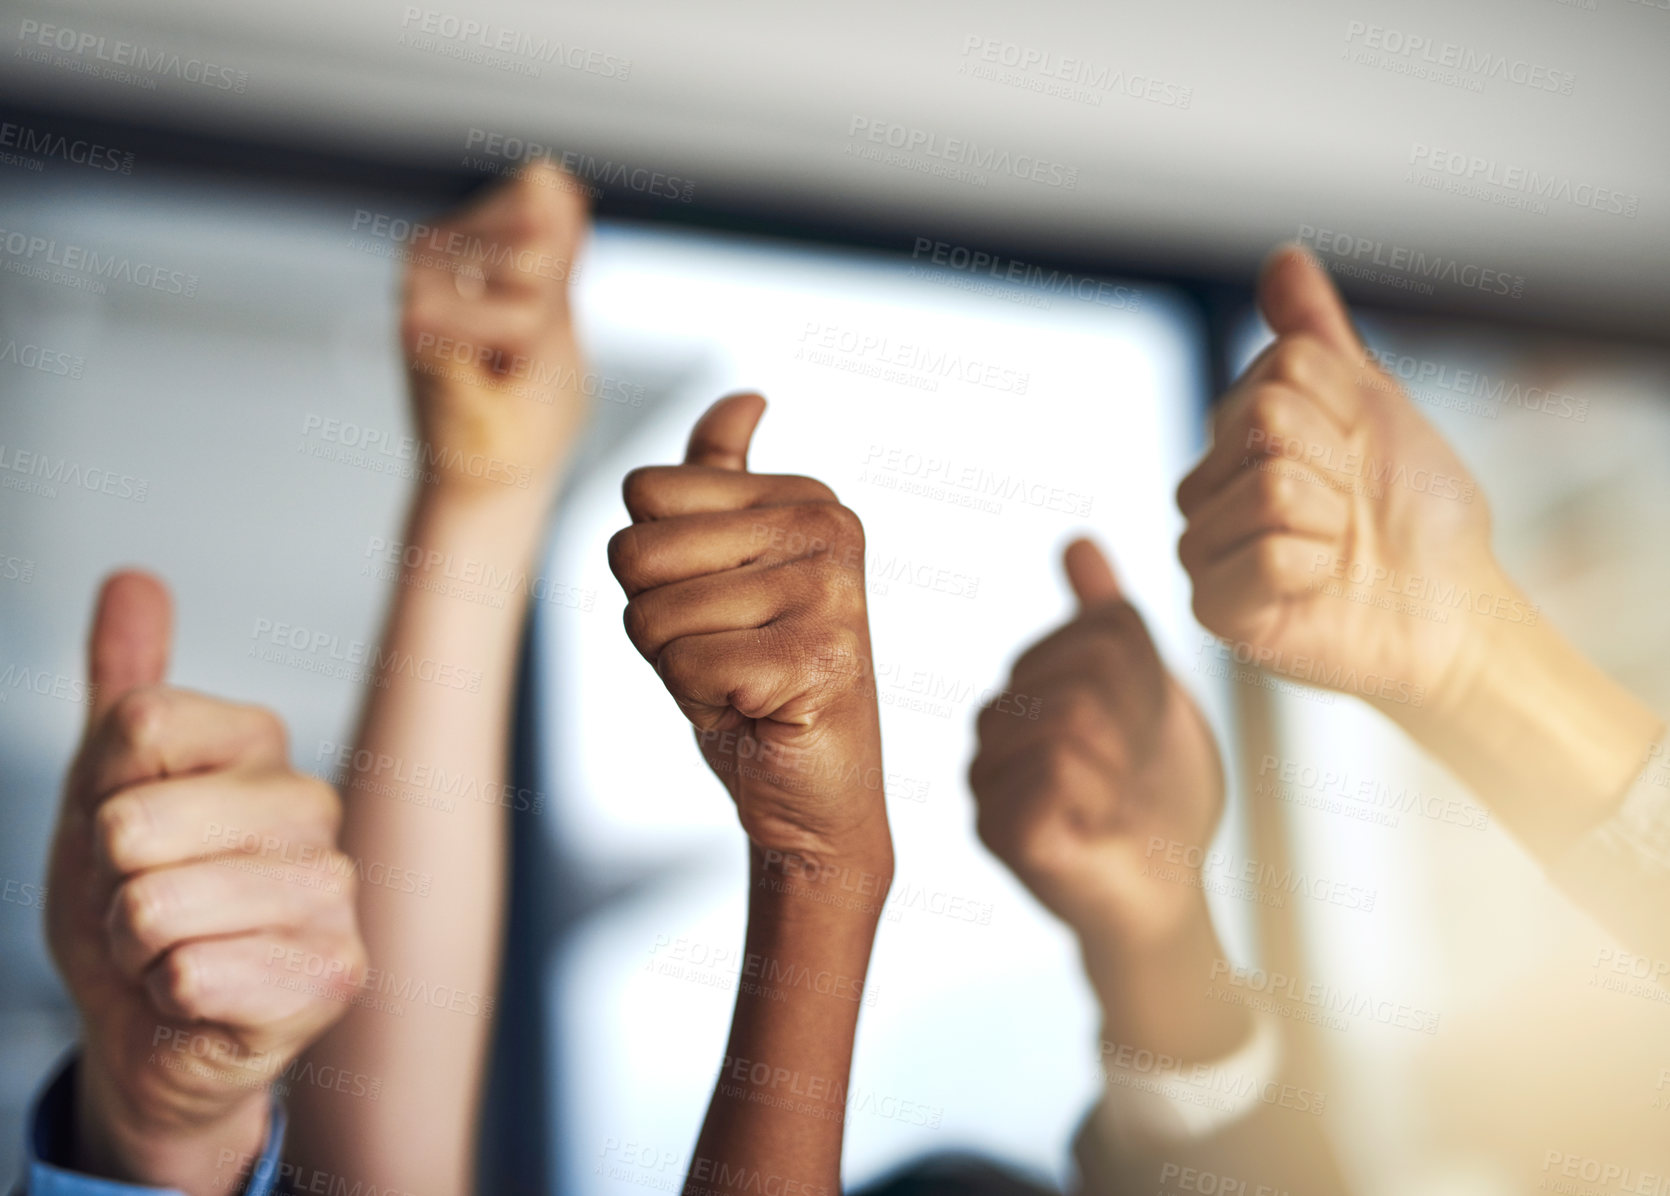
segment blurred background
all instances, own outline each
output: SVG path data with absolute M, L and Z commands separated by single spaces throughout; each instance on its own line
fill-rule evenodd
M 562 6 L 296 3 L 259 7 L 8 3 L 0 17 L 0 1088 L 0 1175 L 16 1173 L 25 1103 L 75 1028 L 42 946 L 38 900 L 59 779 L 80 727 L 81 640 L 98 577 L 129 562 L 165 575 L 179 600 L 174 681 L 275 707 L 290 724 L 297 766 L 328 776 L 361 694 L 347 683 L 251 654 L 261 619 L 366 640 L 385 598 L 372 557 L 397 531 L 406 485 L 368 443 L 408 430 L 394 323 L 402 247 L 387 222 L 427 216 L 545 153 L 591 188 L 598 229 L 579 270 L 577 311 L 606 394 L 552 531 L 526 667 L 518 765 L 539 809 L 516 812 L 515 942 L 487 1140 L 489 1191 L 618 1193 L 677 1188 L 723 1046 L 745 901 L 741 834 L 670 704 L 623 637 L 602 546 L 623 520 L 618 479 L 636 464 L 675 460 L 693 415 L 724 388 L 760 387 L 773 403 L 756 443 L 757 467 L 821 476 L 863 517 L 899 873 L 879 943 L 852 1082 L 847 1179 L 855 1185 L 932 1150 L 975 1149 L 1057 1181 L 1069 1175 L 1068 1142 L 1097 1091 L 1096 1016 L 1069 938 L 976 843 L 964 777 L 975 712 L 1019 648 L 1070 610 L 1055 558 L 1072 533 L 1098 534 L 1236 763 L 1223 849 L 1372 889 L 1374 909 L 1213 897 L 1234 957 L 1437 1015 L 1432 1035 L 1354 1018 L 1342 1029 L 1283 1023 L 1291 1045 L 1326 1077 L 1328 1131 L 1359 1192 L 1512 1194 L 1550 1183 L 1551 1152 L 1645 1173 L 1670 1171 L 1670 1007 L 1657 990 L 1610 991 L 1596 983 L 1607 944 L 1452 781 L 1362 705 L 1296 688 L 1234 685 L 1190 614 L 1171 491 L 1201 450 L 1211 399 L 1263 340 L 1247 287 L 1271 245 L 1295 238 L 1317 251 L 1356 306 L 1369 342 L 1451 441 L 1490 497 L 1500 554 L 1550 618 L 1657 710 L 1669 712 L 1670 152 L 1658 118 L 1670 108 L 1670 8 L 1635 0 L 1145 5 Z M 1070 493 L 1059 505 L 978 499 L 943 482 L 949 467 L 973 467 Z M 880 364 L 881 341 L 982 363 L 984 382 Z

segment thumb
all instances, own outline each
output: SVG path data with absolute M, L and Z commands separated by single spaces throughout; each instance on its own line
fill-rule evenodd
M 1122 597 L 1122 591 L 1111 564 L 1098 546 L 1089 538 L 1080 538 L 1069 544 L 1064 553 L 1064 566 L 1069 582 L 1083 609 L 1087 609 Z
M 689 438 L 684 464 L 743 471 L 747 469 L 747 455 L 752 435 L 765 409 L 766 403 L 763 397 L 754 393 L 744 392 L 729 395 L 717 400 L 698 420 Z
M 1349 311 L 1325 269 L 1309 252 L 1294 244 L 1280 246 L 1267 260 L 1260 273 L 1257 297 L 1259 310 L 1276 336 L 1306 332 L 1348 355 L 1355 356 L 1363 353 L 1362 343 L 1352 325 Z
M 107 577 L 101 588 L 88 641 L 88 674 L 93 690 L 88 716 L 89 730 L 127 691 L 159 683 L 166 677 L 171 637 L 171 598 L 165 585 L 155 576 L 139 571 L 120 571 Z

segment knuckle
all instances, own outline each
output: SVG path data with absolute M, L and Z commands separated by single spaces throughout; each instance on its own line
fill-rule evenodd
M 1288 468 L 1275 467 L 1262 469 L 1258 473 L 1258 480 L 1256 484 L 1257 502 L 1266 513 L 1287 511 L 1298 501 L 1301 482 Z
M 628 601 L 623 611 L 623 627 L 630 641 L 642 652 L 649 641 L 651 622 L 643 597 L 636 597 Z
M 622 489 L 623 499 L 629 512 L 635 516 L 652 511 L 655 507 L 655 501 L 660 488 L 658 481 L 660 474 L 659 468 L 654 466 L 642 466 L 632 470 L 623 478 Z
M 1288 572 L 1288 555 L 1279 537 L 1267 536 L 1256 542 L 1254 560 L 1256 573 L 1263 582 L 1270 583 L 1282 580 Z
M 833 489 L 818 479 L 798 475 L 794 475 L 790 480 L 790 484 L 807 491 L 810 497 L 805 501 L 819 501 L 838 505 L 839 501 Z
M 639 535 L 636 525 L 630 525 L 617 531 L 610 539 L 607 546 L 607 557 L 612 574 L 625 586 L 629 580 L 635 573 L 635 568 L 640 554 Z
M 1273 348 L 1270 364 L 1273 377 L 1296 387 L 1307 388 L 1318 381 L 1321 374 L 1323 347 L 1311 337 L 1302 334 L 1282 337 Z
M 168 715 L 170 703 L 167 691 L 159 687 L 148 687 L 129 691 L 118 700 L 112 711 L 112 717 L 121 741 L 128 749 L 141 750 L 152 747 L 160 742 Z
M 266 707 L 252 707 L 252 717 L 256 738 L 276 755 L 282 758 L 288 755 L 288 730 L 284 721 L 277 713 Z
M 118 888 L 112 911 L 112 928 L 148 950 L 159 948 L 167 942 L 166 930 L 171 907 L 171 899 L 167 885 L 154 876 L 139 876 L 126 881 Z
M 296 774 L 303 797 L 300 807 L 305 813 L 306 819 L 323 838 L 334 840 L 343 820 L 343 806 L 340 794 L 334 785 L 320 778 L 305 774 Z
M 158 983 L 167 1002 L 185 1016 L 195 1016 L 205 1011 L 209 1004 L 210 970 L 205 967 L 198 952 L 183 948 L 171 952 L 158 966 Z
M 861 637 L 852 627 L 839 625 L 826 628 L 806 655 L 805 667 L 813 683 L 827 690 L 845 688 L 863 677 L 866 671 Z
M 1092 740 L 1104 734 L 1108 721 L 1101 701 L 1084 683 L 1074 683 L 1049 699 L 1048 704 L 1064 734 Z
M 125 873 L 139 866 L 140 850 L 149 826 L 149 814 L 143 800 L 135 794 L 119 793 L 102 804 L 94 814 L 94 834 L 97 848 L 117 871 Z

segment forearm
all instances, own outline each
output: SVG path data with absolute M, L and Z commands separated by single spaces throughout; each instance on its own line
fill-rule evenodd
M 1218 1059 L 1243 1045 L 1252 1032 L 1251 1018 L 1244 1008 L 1211 999 L 1207 994 L 1213 964 L 1225 957 L 1202 895 L 1196 914 L 1165 939 L 1136 947 L 1115 935 L 1080 931 L 1080 943 L 1086 971 L 1103 1011 L 1103 1055 L 1110 1056 L 1125 1050 L 1145 1050 L 1185 1063 Z
M 1426 708 L 1390 707 L 1386 713 L 1484 799 L 1501 820 L 1546 866 L 1613 812 L 1664 727 L 1654 712 L 1594 665 L 1549 624 L 1510 624 L 1494 621 L 1467 642 L 1451 686 Z
M 875 929 L 892 875 L 890 856 L 824 873 L 821 879 L 809 879 L 793 865 L 768 867 L 756 848 L 743 964 L 726 1056 L 685 1184 L 686 1196 L 781 1190 L 831 1196 L 839 1191 L 842 1138 L 853 1043 Z
M 507 774 L 515 674 L 529 588 L 547 505 L 545 494 L 507 488 L 503 493 L 460 495 L 424 490 L 410 510 L 376 684 L 368 697 L 344 789 L 343 849 L 362 863 L 357 909 L 373 969 L 361 1004 L 309 1053 L 311 1061 L 357 1078 L 354 1096 L 317 1086 L 295 1088 L 291 1158 L 319 1172 L 414 1194 L 469 1190 L 476 1112 L 484 1077 L 496 991 L 506 869 Z M 385 870 L 401 884 L 366 883 Z

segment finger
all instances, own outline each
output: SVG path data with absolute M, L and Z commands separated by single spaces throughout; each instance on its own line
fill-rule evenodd
M 1332 280 L 1316 258 L 1298 245 L 1289 244 L 1277 248 L 1265 262 L 1257 285 L 1257 303 L 1266 322 L 1278 337 L 1299 333 L 1314 336 L 1349 358 L 1360 358 L 1363 352 L 1362 343 L 1351 323 L 1349 311 Z
M 1320 474 L 1298 463 L 1276 459 L 1248 467 L 1198 508 L 1179 542 L 1179 559 L 1191 574 L 1229 555 L 1256 537 L 1278 534 L 1297 536 L 1317 544 L 1333 544 L 1343 536 L 1349 524 L 1349 501 Z
M 808 690 L 808 670 L 802 653 L 795 651 L 793 630 L 772 627 L 764 630 L 737 630 L 685 637 L 668 642 L 657 661 L 657 670 L 673 699 L 699 731 L 712 730 L 732 716 L 732 711 L 746 718 L 795 723 L 801 715 L 794 702 Z M 859 645 L 855 641 L 821 650 L 822 659 L 828 663 L 844 655 L 853 667 L 869 667 L 859 656 Z
M 1318 549 L 1314 540 L 1282 534 L 1258 537 L 1200 571 L 1194 578 L 1193 610 L 1203 626 L 1227 639 L 1265 642 L 1270 626 L 1285 618 L 1287 601 L 1305 593 L 1309 588 Z
M 260 1031 L 275 1044 L 310 1039 L 309 1027 L 326 1025 L 344 1013 L 347 1002 L 365 979 L 364 956 L 356 938 L 349 932 L 335 930 L 302 938 L 283 933 L 263 932 L 185 942 L 170 950 L 144 974 L 144 983 L 154 1007 L 166 1017 Z
M 1112 566 L 1100 548 L 1088 538 L 1079 538 L 1069 544 L 1065 550 L 1063 560 L 1066 575 L 1082 609 L 1121 599 L 1122 592 Z
M 627 634 L 644 658 L 655 664 L 668 642 L 684 637 L 763 628 L 793 608 L 819 605 L 831 595 L 833 587 L 843 583 L 863 587 L 862 572 L 848 578 L 832 574 L 830 566 L 815 562 L 804 566 L 787 563 L 771 565 L 755 564 L 742 569 L 690 579 L 643 592 L 629 602 L 623 615 Z
M 766 475 L 746 473 L 724 468 L 685 465 L 641 467 L 630 472 L 623 481 L 623 495 L 630 517 L 637 522 L 721 511 L 732 511 L 764 506 L 838 501 L 831 488 L 814 479 L 791 475 Z
M 1129 603 L 1112 603 L 1083 614 L 1039 640 L 1020 655 L 1012 669 L 1012 684 L 1036 693 L 1043 678 L 1077 668 L 1088 675 L 1106 677 L 1112 683 L 1158 667 L 1158 655 L 1141 615 Z
M 976 829 L 981 840 L 995 854 L 1025 872 L 1048 871 L 1060 862 L 1047 857 L 1061 845 L 1047 828 L 1074 828 L 1081 836 L 1112 825 L 1118 815 L 1118 793 L 1099 764 L 1078 745 L 1063 741 L 983 767 L 977 778 L 971 766 L 971 787 L 976 795 Z
M 228 853 L 274 854 L 333 844 L 341 819 L 341 804 L 333 787 L 319 779 L 282 772 L 252 774 L 221 771 L 139 783 L 123 788 L 97 807 L 93 819 L 95 851 L 111 872 L 118 876 Z
M 99 594 L 88 641 L 88 672 L 93 694 L 87 717 L 88 734 L 125 693 L 143 687 L 159 685 L 165 678 L 170 652 L 172 610 L 170 595 L 164 583 L 153 575 L 132 570 L 113 573 L 105 579 Z
M 94 731 L 78 762 L 78 787 L 85 802 L 93 804 L 123 786 L 159 778 L 234 766 L 257 768 L 282 764 L 287 758 L 287 739 L 283 724 L 265 708 L 224 701 L 182 689 L 152 687 L 130 691 L 113 706 Z
M 1262 382 L 1239 388 L 1228 400 L 1214 433 L 1212 448 L 1177 488 L 1177 506 L 1190 519 L 1202 503 L 1238 474 L 1249 461 L 1278 458 L 1319 463 L 1345 459 L 1345 439 L 1336 421 L 1319 403 L 1304 392 L 1281 383 Z
M 480 234 L 489 234 L 505 242 L 523 241 L 549 244 L 573 250 L 583 241 L 589 221 L 587 200 L 583 185 L 547 159 L 535 159 L 506 181 L 490 188 L 448 220 L 449 224 Z
M 1102 684 L 1102 679 L 1081 674 L 1064 674 L 1045 686 L 1028 692 L 1041 694 L 1036 718 L 1021 714 L 1014 705 L 987 704 L 976 719 L 981 753 L 989 769 L 1018 753 L 1030 753 L 1059 740 L 1071 740 L 1111 776 L 1123 775 L 1132 756 L 1126 740 L 1129 732 L 1143 730 L 1130 719 L 1118 692 Z
M 856 568 L 862 568 L 861 532 L 854 533 L 858 518 L 848 509 L 834 502 L 809 502 L 690 515 L 674 520 L 647 521 L 624 528 L 611 539 L 608 550 L 611 569 L 630 599 L 648 589 L 757 564 L 773 564 L 825 553 Z
M 298 931 L 319 917 L 343 917 L 348 904 L 341 895 L 353 876 L 353 861 L 327 848 L 312 855 L 308 864 L 234 854 L 146 871 L 125 879 L 114 891 L 106 917 L 106 930 L 112 960 L 122 973 L 135 980 L 165 952 L 187 940 L 264 931 Z
M 697 422 L 690 435 L 684 464 L 740 471 L 747 469 L 747 455 L 753 433 L 767 406 L 762 396 L 752 393 L 738 393 L 723 397 L 712 405 Z

